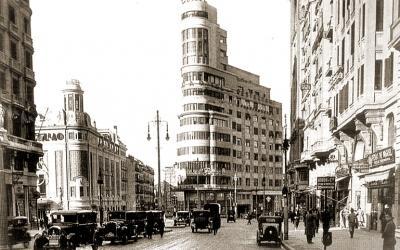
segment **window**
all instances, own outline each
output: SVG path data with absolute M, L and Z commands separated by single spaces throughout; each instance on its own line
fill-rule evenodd
M 24 29 L 24 33 L 29 34 L 30 32 L 29 33 L 30 22 L 28 18 L 24 17 L 23 21 Z
M 237 111 L 237 118 L 241 118 L 241 112 L 239 111 Z
M 264 149 L 266 149 L 266 143 L 264 142 L 261 143 L 261 148 Z
M 255 140 L 254 143 L 254 147 L 257 148 L 258 148 L 258 141 Z
M 383 27 L 384 5 L 384 0 L 376 0 L 376 31 L 383 31 Z
M 375 79 L 374 90 L 381 90 L 382 88 L 382 60 L 376 60 L 375 63 Z
M 246 147 L 250 147 L 250 140 L 246 139 L 245 144 Z
M 34 101 L 34 91 L 32 86 L 27 86 L 27 101 L 31 103 L 35 102 Z M 0 79 L 1 77 L 1 71 L 0 73 Z
M 249 134 L 250 132 L 250 126 L 246 126 L 245 128 L 245 132 Z
M 276 179 L 275 182 L 275 186 L 277 187 L 281 186 L 281 180 Z
M 12 59 L 18 60 L 16 59 L 18 59 L 17 44 L 15 41 L 11 40 L 10 41 L 10 52 Z
M 71 189 L 70 192 L 71 190 L 70 194 L 71 192 L 70 196 L 72 197 L 75 197 L 76 196 L 75 193 L 75 187 L 72 186 L 70 189 Z
M 254 186 L 258 186 L 258 179 L 255 178 L 254 181 Z
M 68 139 L 73 140 L 75 139 L 74 132 L 69 132 L 68 135 Z
M 2 71 L 0 71 L 0 89 L 5 90 L 6 90 L 6 84 L 5 73 Z
M 32 53 L 28 51 L 25 51 L 25 66 L 30 69 L 32 69 Z
M 0 51 L 4 52 L 4 33 L 2 32 L 0 32 Z
M 13 87 L 12 85 L 13 93 L 14 95 L 19 96 L 20 92 L 20 87 L 19 78 L 15 76 L 14 76 L 12 80 L 12 83 Z
M 258 117 L 257 116 L 253 116 L 253 122 L 258 122 Z
M 246 178 L 246 186 L 250 186 L 250 178 Z
M 84 187 L 82 186 L 80 186 L 80 197 L 83 197 L 84 195 Z
M 271 179 L 269 179 L 269 186 L 273 186 L 273 180 Z
M 254 166 L 254 173 L 258 173 L 258 166 Z
M 363 38 L 365 35 L 365 13 L 366 15 L 365 8 L 365 2 L 362 6 L 362 24 L 361 37 Z
M 250 165 L 246 165 L 245 168 L 246 173 L 249 173 L 250 171 Z
M 390 57 L 385 59 L 385 87 L 388 87 L 392 85 L 393 83 L 393 52 L 388 56 Z
M 258 153 L 254 153 L 254 160 L 258 160 Z
M 364 92 L 364 65 L 361 65 L 359 77 L 359 80 L 360 84 L 359 85 L 360 89 L 359 91 L 361 96 Z
M 266 136 L 266 129 L 261 129 L 261 134 L 264 136 Z
M 229 113 L 231 116 L 233 112 L 232 109 L 229 109 Z
M 258 128 L 254 128 L 254 135 L 258 135 Z
M 386 121 L 387 119 L 388 132 L 387 136 L 388 140 L 388 144 L 386 145 L 393 147 L 395 144 L 396 137 L 396 133 L 394 123 L 394 118 L 393 113 L 391 113 L 387 116 Z
M 11 6 L 9 4 L 8 9 L 8 17 L 10 22 L 14 24 L 16 24 L 16 20 L 15 9 Z

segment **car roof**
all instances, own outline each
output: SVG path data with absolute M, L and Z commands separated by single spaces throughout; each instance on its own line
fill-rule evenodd
M 68 215 L 79 214 L 92 213 L 96 213 L 95 211 L 87 210 L 59 210 L 51 212 L 51 214 L 63 214 Z
M 177 213 L 189 213 L 189 211 L 177 211 Z
M 11 220 L 15 220 L 24 219 L 29 219 L 25 216 L 15 216 L 17 217 L 12 217 Z

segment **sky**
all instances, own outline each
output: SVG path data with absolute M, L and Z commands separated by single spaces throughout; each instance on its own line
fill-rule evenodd
M 32 36 L 35 50 L 33 64 L 37 84 L 35 90 L 35 100 L 38 112 L 43 113 L 46 109 L 55 110 L 62 108 L 63 100 L 61 91 L 64 87 L 67 80 L 78 79 L 84 92 L 84 108 L 99 128 L 112 128 L 116 125 L 121 140 L 127 145 L 128 153 L 157 169 L 156 128 L 155 123 L 150 123 L 151 141 L 146 140 L 148 122 L 156 120 L 156 110 L 159 110 L 161 119 L 168 122 L 170 141 L 165 141 L 166 129 L 165 122 L 160 128 L 161 167 L 170 166 L 176 162 L 176 135 L 179 124 L 178 115 L 182 109 L 181 79 L 180 75 L 181 59 L 180 14 L 181 0 L 31 0 L 32 16 Z M 284 112 L 289 115 L 290 99 L 290 0 L 208 0 L 208 3 L 217 8 L 219 25 L 229 33 L 227 39 L 229 64 L 259 75 L 261 85 L 271 88 L 271 98 L 282 103 Z

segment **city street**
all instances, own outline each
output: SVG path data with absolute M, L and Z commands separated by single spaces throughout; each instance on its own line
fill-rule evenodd
M 238 219 L 235 223 L 226 223 L 226 219 L 222 217 L 222 225 L 216 236 L 204 230 L 202 230 L 197 233 L 192 233 L 190 227 L 186 227 L 172 228 L 172 232 L 166 232 L 161 240 L 160 235 L 155 235 L 152 240 L 145 238 L 139 239 L 138 242 L 132 242 L 126 245 L 117 244 L 111 245 L 107 242 L 99 249 L 158 249 L 162 250 L 173 249 L 261 249 L 281 249 L 272 245 L 267 245 L 257 246 L 256 241 L 256 231 L 257 225 L 256 220 L 253 220 L 251 225 L 247 225 L 247 220 Z

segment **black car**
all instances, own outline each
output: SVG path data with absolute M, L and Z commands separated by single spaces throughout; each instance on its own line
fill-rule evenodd
M 15 244 L 22 243 L 23 243 L 25 248 L 28 248 L 31 238 L 28 232 L 27 233 L 28 225 L 28 218 L 24 216 L 16 216 L 18 217 L 13 217 L 8 219 L 8 243 L 10 247 Z
M 196 232 L 200 229 L 207 229 L 210 233 L 212 229 L 212 223 L 211 214 L 209 210 L 194 210 L 192 213 L 192 218 L 191 225 L 192 233 Z
M 235 222 L 235 211 L 231 209 L 232 210 L 228 210 L 227 219 L 227 223 L 231 221 Z
M 136 231 L 138 235 L 142 234 L 145 232 L 145 228 L 147 217 L 147 213 L 144 211 L 127 211 L 126 214 L 126 218 L 127 222 L 131 224 L 136 226 Z
M 51 213 L 50 220 L 49 229 L 36 237 L 34 244 L 34 249 L 58 249 L 64 247 L 64 248 L 73 249 L 81 245 L 89 245 L 97 246 L 97 237 L 96 239 L 97 225 L 96 220 L 97 216 L 97 212 L 84 210 L 78 211 L 60 210 Z
M 283 237 L 282 230 L 282 217 L 280 216 L 271 216 L 261 215 L 258 219 L 258 228 L 256 236 L 256 241 L 259 246 L 262 242 L 273 242 L 279 245 L 280 246 L 282 242 Z
M 127 220 L 126 215 L 127 217 L 127 211 L 110 211 L 108 214 L 108 221 L 99 229 L 98 236 L 101 239 L 99 243 L 101 245 L 103 240 L 110 241 L 113 243 L 116 241 L 120 241 L 125 244 L 132 238 L 137 241 L 138 236 L 137 229 L 136 225 Z
M 188 211 L 179 211 L 176 213 L 176 217 L 174 219 L 174 226 L 180 225 L 182 224 L 186 226 L 186 225 L 190 226 L 190 212 Z

